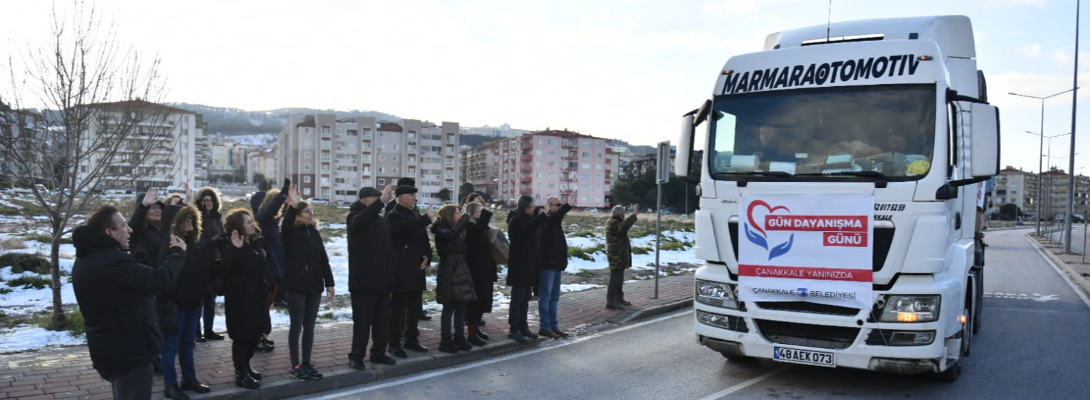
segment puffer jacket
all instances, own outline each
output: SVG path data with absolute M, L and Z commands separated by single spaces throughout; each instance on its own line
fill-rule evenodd
M 328 256 L 321 236 L 315 225 L 300 225 L 295 222 L 298 211 L 297 207 L 289 206 L 284 214 L 281 230 L 281 236 L 284 243 L 285 262 L 284 267 L 284 277 L 281 283 L 281 287 L 287 290 L 312 294 L 320 294 L 325 287 L 331 287 L 335 285 Z
M 284 245 L 280 233 L 279 221 L 277 217 L 284 203 L 287 199 L 287 195 L 283 193 L 278 194 L 264 210 L 259 208 L 267 193 L 259 191 L 252 196 L 250 201 L 254 216 L 255 222 L 260 230 L 263 237 L 264 249 L 266 253 L 266 265 L 273 277 L 280 279 L 284 277 Z
M 187 250 L 183 270 L 174 284 L 160 292 L 158 298 L 160 304 L 169 299 L 175 300 L 180 311 L 191 310 L 201 305 L 203 294 L 207 287 L 210 273 L 211 264 L 205 263 L 202 255 L 203 249 L 198 244 L 202 226 L 197 209 L 193 206 L 184 206 L 172 205 L 166 207 L 162 215 L 164 221 L 171 221 L 167 228 L 167 232 L 180 231 L 180 225 L 187 219 L 193 222 L 195 230 L 186 235 L 179 237 L 186 242 Z M 166 241 L 160 251 L 157 265 L 164 261 L 169 253 L 169 241 Z M 171 230 L 172 225 L 175 230 Z
M 463 216 L 458 222 L 453 224 L 441 219 L 431 226 L 431 230 L 435 237 L 436 248 L 440 259 L 437 272 L 436 301 L 441 304 L 447 304 L 466 303 L 476 301 L 477 297 L 471 273 L 465 259 L 466 246 L 465 233 L 466 228 L 472 225 L 468 217 Z

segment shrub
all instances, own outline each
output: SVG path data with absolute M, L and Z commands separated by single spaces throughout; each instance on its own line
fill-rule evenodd
M 647 247 L 633 246 L 631 249 L 633 254 L 638 255 L 645 255 L 650 253 L 654 250 L 653 249 L 652 247 Z
M 587 230 L 581 230 L 569 235 L 572 237 L 580 237 L 591 238 L 595 237 L 595 233 L 593 231 Z
M 40 276 L 32 275 L 25 275 L 10 280 L 6 283 L 10 287 L 18 287 L 22 286 L 25 289 L 43 289 L 51 286 L 52 279 Z
M 577 275 L 586 278 L 593 278 L 597 275 L 593 272 L 588 270 L 582 270 L 575 274 Z
M 13 216 L 21 215 L 22 213 L 19 209 L 11 207 L 4 206 L 0 206 L 0 215 Z
M 0 287 L 0 295 L 4 295 L 8 294 L 12 292 L 12 290 L 8 288 Z
M 23 249 L 27 248 L 26 244 L 21 240 L 14 238 L 10 238 L 6 240 L 0 241 L 0 247 L 7 249 Z
M 53 239 L 52 236 L 45 234 L 31 234 L 23 236 L 25 240 L 37 241 L 42 243 L 51 244 Z M 70 236 L 68 237 L 62 237 L 60 241 L 61 244 L 74 244 Z
M 685 250 L 689 249 L 694 244 L 691 242 L 681 241 L 672 240 L 663 242 L 660 247 L 662 251 Z
M 45 329 L 55 331 L 66 331 L 75 336 L 79 336 L 85 334 L 85 321 L 80 311 L 77 309 L 66 315 L 66 323 L 61 326 L 54 326 L 48 313 L 40 320 L 39 326 Z
M 574 257 L 589 261 L 595 261 L 593 254 L 600 251 L 604 251 L 604 244 L 600 244 L 593 246 L 589 247 L 571 246 L 568 247 L 568 258 Z
M 43 258 L 33 254 L 21 253 L 7 253 L 0 256 L 0 267 L 12 266 L 12 273 L 17 274 L 25 272 L 32 272 L 37 274 L 46 275 L 51 273 L 51 265 L 49 261 Z

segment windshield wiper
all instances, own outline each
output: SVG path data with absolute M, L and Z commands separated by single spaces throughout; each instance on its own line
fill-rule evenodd
M 729 174 L 739 175 L 756 176 L 767 176 L 784 178 L 784 179 L 792 181 L 797 181 L 797 178 L 793 174 L 781 171 L 748 171 L 746 172 L 730 172 Z
M 835 172 L 807 174 L 809 176 L 851 176 L 875 178 L 875 188 L 885 188 L 889 181 L 889 177 L 881 172 L 873 171 L 839 171 Z

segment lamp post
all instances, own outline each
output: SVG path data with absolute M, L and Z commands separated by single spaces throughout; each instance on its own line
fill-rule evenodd
M 1074 188 L 1069 187 L 1068 206 L 1067 210 L 1065 213 L 1065 226 L 1068 225 L 1068 221 L 1072 218 L 1071 216 L 1073 212 L 1070 206 L 1073 202 L 1071 190 Z M 1051 212 L 1051 205 L 1052 189 L 1053 185 L 1050 177 L 1049 182 L 1049 215 Z M 1053 157 L 1049 155 L 1050 160 L 1054 158 L 1054 159 L 1061 160 L 1070 158 L 1074 155 L 1080 154 L 1076 152 L 1072 155 L 1058 156 Z M 1060 239 L 1067 245 L 1069 246 L 1070 239 L 1068 236 L 1067 241 L 1064 241 L 1065 235 L 1069 235 L 1072 233 L 1065 229 Z M 1050 171 L 1053 169 L 1050 161 Z M 1069 177 L 1074 175 L 1069 173 Z M 1050 239 L 1051 237 L 1051 230 L 1050 232 Z
M 1070 142 L 1069 159 L 1068 199 L 1064 229 L 1067 239 L 1064 243 L 1064 253 L 1071 253 L 1071 234 L 1074 197 L 1074 178 L 1075 158 L 1074 160 L 1076 142 L 1074 133 L 1076 129 L 1077 86 L 1078 72 L 1078 57 L 1079 53 L 1078 48 L 1079 17 L 1081 1 L 1076 1 L 1076 8 L 1075 35 L 1074 67 L 1073 76 L 1073 87 L 1071 117 L 1071 130 L 1072 134 Z
M 1042 147 L 1039 157 L 1039 174 L 1037 214 L 1036 223 L 1037 235 L 1041 236 L 1040 226 L 1041 216 L 1047 214 L 1042 214 L 1042 213 L 1046 207 L 1050 211 L 1051 202 L 1050 198 L 1047 207 L 1041 204 L 1044 199 L 1044 181 L 1045 177 L 1043 171 L 1043 160 L 1046 156 L 1043 147 L 1044 138 L 1049 140 L 1049 151 L 1047 157 L 1051 158 L 1050 152 L 1051 148 L 1051 139 L 1054 138 L 1070 134 L 1071 133 L 1060 134 L 1051 136 L 1047 136 L 1029 131 L 1025 132 L 1030 134 L 1041 137 Z M 1050 188 L 1049 195 L 1051 198 L 1051 181 L 1049 181 Z
M 1075 90 L 1076 89 L 1071 89 L 1041 97 L 1010 92 L 1008 94 L 1016 96 L 1025 97 L 1040 100 L 1041 102 L 1041 108 L 1040 131 L 1041 132 L 1040 149 L 1039 153 L 1044 153 L 1043 147 L 1044 145 L 1044 138 L 1043 134 L 1044 130 L 1043 126 L 1044 120 L 1044 100 Z M 1041 233 L 1040 228 L 1040 217 L 1042 209 L 1039 203 L 1038 205 L 1036 229 L 1038 237 Z M 1043 174 L 1043 164 L 1041 159 L 1039 157 L 1039 174 Z M 1043 190 L 1039 185 L 1038 198 L 1040 199 L 1043 195 Z

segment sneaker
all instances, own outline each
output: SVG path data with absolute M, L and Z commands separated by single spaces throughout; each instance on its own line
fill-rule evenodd
M 439 345 L 439 350 L 447 353 L 454 354 L 459 353 L 460 349 L 450 338 L 442 339 Z
M 310 379 L 309 370 L 303 366 L 297 364 L 292 368 L 290 372 L 290 376 L 295 379 L 301 381 L 306 381 Z
M 468 342 L 463 336 L 458 336 L 453 339 L 453 343 L 457 346 L 460 351 L 470 351 L 473 349 L 473 345 Z
M 324 377 L 319 371 L 315 369 L 313 365 L 308 362 L 303 364 L 303 365 L 307 370 L 309 374 L 310 379 L 315 380 L 319 380 Z

